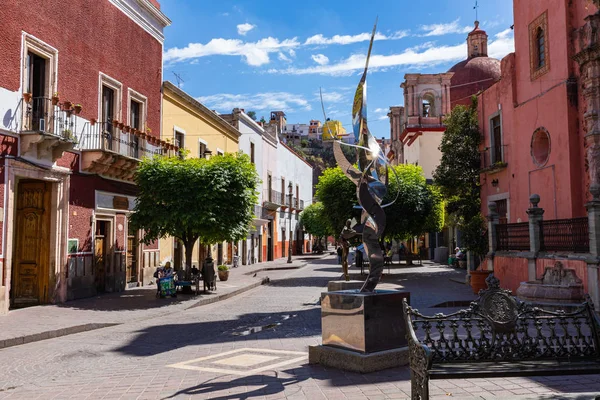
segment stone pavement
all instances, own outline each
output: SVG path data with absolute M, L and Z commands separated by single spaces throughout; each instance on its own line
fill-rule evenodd
M 7 348 L 0 350 L 0 399 L 329 399 L 408 399 L 410 394 L 410 374 L 406 367 L 366 374 L 350 373 L 307 364 L 307 346 L 320 343 L 320 316 L 319 297 L 328 281 L 340 277 L 341 269 L 331 257 L 313 262 L 300 270 L 277 271 L 269 284 L 220 302 L 172 313 L 155 312 L 154 317 L 97 330 Z M 583 376 L 449 380 L 431 381 L 431 399 L 592 399 L 600 390 L 600 375 Z M 442 303 L 468 301 L 474 297 L 469 287 L 452 281 L 464 277 L 464 271 L 428 263 L 420 267 L 393 267 L 381 287 L 411 290 L 412 305 L 432 312 L 450 312 Z
M 226 299 L 266 283 L 277 271 L 302 268 L 306 265 L 306 260 L 324 257 L 307 255 L 294 257 L 292 264 L 287 264 L 287 259 L 283 258 L 274 261 L 242 266 L 230 270 L 229 280 L 225 282 L 217 281 L 217 292 L 196 296 L 181 294 L 176 298 L 156 299 L 156 285 L 128 289 L 123 292 L 102 294 L 91 298 L 76 300 L 61 304 L 32 307 L 10 311 L 8 315 L 0 317 L 0 349 L 22 344 L 111 326 L 128 322 L 152 318 L 159 314 L 180 312 L 191 307 L 195 307 Z

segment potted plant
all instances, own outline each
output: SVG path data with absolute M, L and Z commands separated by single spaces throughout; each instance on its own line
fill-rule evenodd
M 221 265 L 219 266 L 218 267 L 218 272 L 219 280 L 222 281 L 227 281 L 229 276 L 229 267 L 225 265 Z
M 63 105 L 63 110 L 67 111 L 71 111 L 72 105 L 73 104 L 69 101 L 64 101 L 62 105 Z
M 59 101 L 60 101 L 58 92 L 55 92 L 52 97 L 52 102 L 53 106 L 54 106 L 58 105 Z
M 129 133 L 130 131 L 130 126 L 126 125 L 123 127 L 124 132 Z
M 118 126 L 120 130 L 123 130 L 125 126 L 126 125 L 122 122 L 119 122 Z
M 90 121 L 90 125 L 93 126 L 96 124 L 97 120 L 95 118 L 91 118 Z
M 480 213 L 476 215 L 468 222 L 463 225 L 461 230 L 464 244 L 466 245 L 467 250 L 473 254 L 479 262 L 479 268 L 469 271 L 471 280 L 471 284 L 474 294 L 478 294 L 480 290 L 484 289 L 488 286 L 485 281 L 488 276 L 492 271 L 487 271 L 487 264 L 483 261 L 488 250 L 488 240 L 485 227 L 485 219 Z
M 23 98 L 25 102 L 29 103 L 31 101 L 32 95 L 32 94 L 28 92 L 24 92 L 23 94 Z
M 114 128 L 118 127 L 119 123 L 119 121 L 115 119 L 112 120 L 113 127 L 116 127 Z
M 73 107 L 75 114 L 79 114 L 82 110 L 82 105 L 78 103 L 73 106 Z

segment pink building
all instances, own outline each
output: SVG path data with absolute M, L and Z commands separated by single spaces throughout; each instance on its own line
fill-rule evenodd
M 155 0 L 108 0 L 30 3 L 17 0 L 6 0 L 0 9 L 0 47 L 3 56 L 0 71 L 0 136 L 2 160 L 0 166 L 1 241 L 0 270 L 0 315 L 10 308 L 52 302 L 93 295 L 98 292 L 122 290 L 127 286 L 140 284 L 145 270 L 152 268 L 159 247 L 138 245 L 139 232 L 132 232 L 128 227 L 127 217 L 134 205 L 136 188 L 133 184 L 133 173 L 141 156 L 172 151 L 172 146 L 160 142 L 163 30 L 170 23 Z
M 541 276 L 545 265 L 561 259 L 567 268 L 574 268 L 586 287 L 598 302 L 597 249 L 592 237 L 596 222 L 594 208 L 587 214 L 591 201 L 589 176 L 596 180 L 599 154 L 585 149 L 598 144 L 596 126 L 600 104 L 598 99 L 600 87 L 597 65 L 600 56 L 594 46 L 598 45 L 597 33 L 591 34 L 593 26 L 597 30 L 597 1 L 568 1 L 562 0 L 532 1 L 514 0 L 514 26 L 515 52 L 508 55 L 501 61 L 501 80 L 479 95 L 478 111 L 483 139 L 481 184 L 482 212 L 487 216 L 489 202 L 495 203 L 501 228 L 500 236 L 508 240 L 492 243 L 493 268 L 502 285 L 515 291 L 521 282 Z M 531 194 L 540 195 L 539 207 L 544 209 L 541 233 L 546 239 L 539 244 L 527 239 L 529 227 L 537 216 L 536 211 L 529 212 Z M 525 241 L 516 240 L 519 229 L 524 233 Z

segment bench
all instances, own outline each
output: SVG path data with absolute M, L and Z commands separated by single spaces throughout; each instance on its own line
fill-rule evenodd
M 447 315 L 441 314 L 426 317 L 408 305 L 405 299 L 403 305 L 409 349 L 409 364 L 411 375 L 411 399 L 429 399 L 429 379 L 444 379 L 592 374 L 600 373 L 599 322 L 589 296 L 584 303 L 575 305 L 568 311 L 549 311 L 518 300 L 508 290 L 500 289 L 498 279 L 491 274 L 487 279 L 488 289 L 480 291 L 478 299 L 471 303 L 470 308 Z
M 413 255 L 412 253 L 411 261 L 417 261 L 418 266 L 419 265 L 422 265 L 422 258 L 420 254 L 416 253 L 414 253 Z M 399 254 L 399 263 L 404 260 L 405 261 L 407 261 L 407 254 Z

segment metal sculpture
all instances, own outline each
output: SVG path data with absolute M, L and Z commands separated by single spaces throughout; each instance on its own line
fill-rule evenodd
M 363 226 L 362 239 L 370 265 L 370 272 L 360 292 L 373 292 L 381 277 L 384 267 L 383 252 L 379 244 L 379 240 L 384 232 L 386 221 L 385 214 L 381 203 L 387 192 L 388 170 L 388 162 L 383 154 L 375 138 L 369 131 L 367 122 L 366 81 L 369 62 L 377 25 L 377 21 L 373 30 L 366 60 L 365 68 L 354 97 L 352 112 L 352 118 L 353 132 L 358 145 L 350 145 L 335 139 L 333 145 L 334 155 L 337 163 L 347 177 L 356 184 L 358 203 L 362 209 L 361 222 Z M 342 151 L 341 145 L 354 147 L 357 151 L 358 168 L 356 168 L 347 160 Z M 379 171 L 383 166 L 385 171 L 385 183 L 380 180 Z M 328 132 L 337 139 L 337 133 Z

